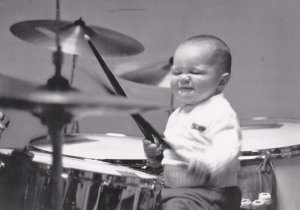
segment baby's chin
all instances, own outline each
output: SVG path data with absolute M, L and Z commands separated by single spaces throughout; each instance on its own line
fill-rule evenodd
M 201 103 L 205 101 L 209 98 L 211 97 L 203 97 L 205 96 L 201 97 L 195 97 L 195 95 L 189 94 L 184 93 L 186 94 L 176 94 L 175 97 L 177 100 L 183 104 L 188 105 L 195 105 Z
M 176 96 L 176 99 L 181 103 L 187 105 L 193 105 L 199 103 L 198 101 L 193 98 L 180 96 Z

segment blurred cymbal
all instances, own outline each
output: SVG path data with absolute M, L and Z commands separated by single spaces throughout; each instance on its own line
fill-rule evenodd
M 126 80 L 127 80 L 138 83 L 160 87 L 169 88 L 170 86 L 170 78 L 171 74 L 170 70 L 172 63 L 172 57 L 169 62 L 164 61 L 150 62 L 131 62 L 117 65 L 114 71 L 116 75 Z
M 124 113 L 127 114 L 143 112 L 155 109 L 166 108 L 161 105 L 138 100 L 130 100 L 130 99 L 118 96 L 114 96 L 107 94 L 86 94 L 74 89 L 59 91 L 48 90 L 46 86 L 35 87 L 21 80 L 16 79 L 12 77 L 0 75 L 0 80 L 4 83 L 6 87 L 10 86 L 11 88 L 1 88 L 0 93 L 0 106 L 2 107 L 30 111 L 37 115 L 45 110 L 63 110 L 75 117 L 79 117 L 87 115 L 100 115 L 108 113 L 109 114 L 120 114 Z
M 23 91 L 27 89 L 30 89 L 38 85 L 31 82 L 20 79 L 19 79 L 5 75 L 0 73 L 0 90 L 4 90 L 8 89 L 12 91 L 18 92 L 19 91 Z
M 86 26 L 84 22 L 81 18 L 75 22 L 65 21 L 60 21 L 60 43 L 62 48 L 62 52 L 70 54 L 74 54 L 84 56 L 94 56 L 88 44 L 84 38 L 84 34 L 88 35 L 100 54 L 104 56 L 128 56 L 137 54 L 142 52 L 144 48 L 142 44 L 136 40 L 126 35 L 108 29 L 95 26 Z M 25 41 L 43 46 L 44 47 L 52 50 L 56 50 L 56 34 L 57 22 L 54 20 L 30 20 L 13 24 L 10 28 L 11 32 L 17 37 Z

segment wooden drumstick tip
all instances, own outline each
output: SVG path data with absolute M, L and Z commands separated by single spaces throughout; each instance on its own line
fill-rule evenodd
M 84 38 L 86 41 L 90 41 L 90 37 L 86 34 L 84 34 Z

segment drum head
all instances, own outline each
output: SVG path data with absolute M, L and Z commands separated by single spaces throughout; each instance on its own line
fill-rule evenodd
M 81 158 L 85 159 L 108 160 L 145 160 L 146 158 L 144 154 L 142 139 L 141 138 L 126 136 L 115 136 L 103 134 L 68 134 L 64 136 L 63 152 L 61 153 L 65 156 Z M 48 152 L 52 153 L 52 146 L 49 137 L 43 136 L 34 139 L 30 141 L 30 144 L 33 149 L 40 151 Z
M 274 150 L 278 148 L 286 148 L 298 145 L 300 145 L 300 121 L 296 120 L 291 120 L 283 119 L 285 120 L 271 119 L 260 119 L 254 120 L 242 123 L 242 152 L 251 151 L 270 150 Z

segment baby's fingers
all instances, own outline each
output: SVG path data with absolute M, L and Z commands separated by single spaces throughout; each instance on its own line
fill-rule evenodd
M 143 139 L 143 144 L 148 145 L 150 145 L 152 142 L 151 141 L 147 139 Z

